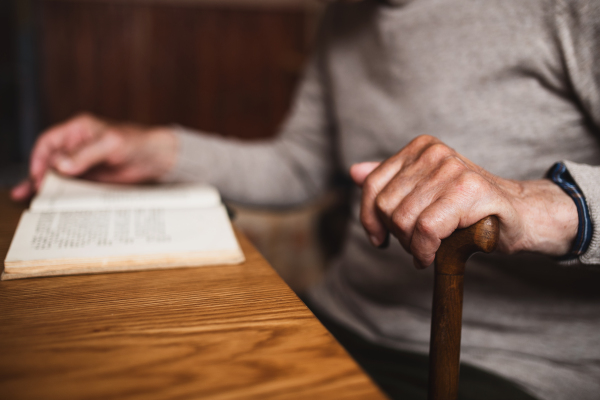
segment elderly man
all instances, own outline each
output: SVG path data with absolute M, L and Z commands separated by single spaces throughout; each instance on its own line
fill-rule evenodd
M 500 254 L 473 260 L 466 276 L 462 358 L 469 366 L 462 375 L 473 378 L 474 398 L 598 399 L 600 386 L 600 273 L 593 267 L 600 262 L 600 230 L 594 229 L 600 217 L 600 168 L 586 165 L 600 162 L 600 3 L 590 0 L 502 0 L 367 0 L 330 4 L 323 19 L 316 48 L 290 114 L 277 139 L 248 143 L 192 133 L 184 129 L 111 124 L 89 116 L 78 117 L 46 132 L 39 138 L 31 159 L 31 179 L 12 190 L 14 199 L 26 199 L 38 186 L 45 170 L 51 166 L 63 173 L 111 182 L 168 181 L 202 181 L 216 185 L 227 199 L 262 205 L 289 205 L 302 203 L 326 189 L 331 174 L 338 170 L 347 172 L 362 189 L 357 191 L 345 249 L 322 283 L 307 292 L 307 302 L 382 387 L 395 397 L 422 393 L 418 354 L 427 353 L 432 280 L 430 265 L 442 238 L 490 214 L 500 219 Z M 393 378 L 389 369 L 407 377 L 407 383 Z M 398 240 L 382 250 L 390 232 Z M 565 266 L 587 264 L 588 269 Z

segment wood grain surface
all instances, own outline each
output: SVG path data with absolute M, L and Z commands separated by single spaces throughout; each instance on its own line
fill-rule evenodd
M 26 279 L 0 282 L 0 399 L 272 399 L 316 398 L 335 399 L 376 399 L 385 397 L 243 236 L 239 238 L 248 261 L 241 265 L 108 274 Z M 0 257 L 4 258 L 22 208 L 9 202 L 6 192 L 0 192 Z

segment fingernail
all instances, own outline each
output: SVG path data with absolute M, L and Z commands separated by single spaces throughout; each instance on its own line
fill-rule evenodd
M 382 242 L 378 237 L 374 235 L 370 235 L 369 238 L 373 246 L 378 247 L 382 244 Z

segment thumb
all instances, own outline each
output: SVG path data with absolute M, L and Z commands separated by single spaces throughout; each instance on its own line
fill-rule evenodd
M 350 174 L 353 180 L 358 186 L 362 186 L 365 180 L 371 172 L 378 167 L 382 163 L 378 162 L 364 162 L 362 163 L 358 163 L 351 166 L 350 170 Z

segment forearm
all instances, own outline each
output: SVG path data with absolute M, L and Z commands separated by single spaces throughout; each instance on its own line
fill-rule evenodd
M 178 140 L 178 154 L 177 159 L 171 171 L 163 177 L 163 181 L 186 181 L 205 182 L 216 186 L 221 192 L 224 198 L 242 203 L 265 206 L 288 206 L 301 203 L 320 193 L 327 185 L 331 168 L 331 158 L 327 153 L 327 149 L 318 146 L 309 148 L 292 140 L 281 138 L 263 141 L 241 141 L 194 133 L 183 129 L 176 129 L 175 134 Z
M 289 114 L 277 138 L 263 141 L 243 141 L 208 135 L 201 135 L 180 129 L 175 132 L 179 143 L 177 160 L 171 172 L 165 176 L 163 180 L 178 181 L 193 181 L 206 182 L 218 187 L 224 198 L 250 204 L 270 206 L 288 206 L 304 202 L 324 190 L 329 180 L 333 166 L 332 123 L 328 113 L 319 70 L 316 58 L 311 58 L 295 97 Z

